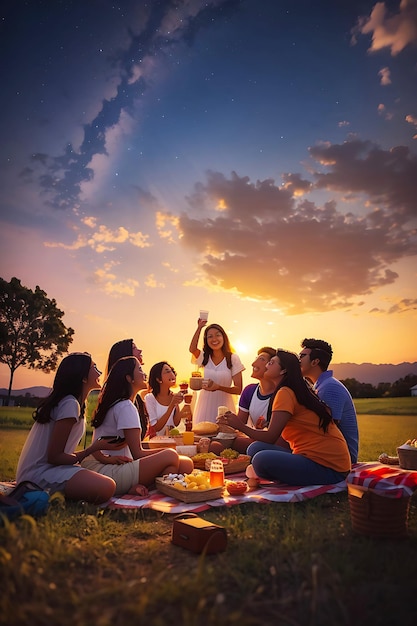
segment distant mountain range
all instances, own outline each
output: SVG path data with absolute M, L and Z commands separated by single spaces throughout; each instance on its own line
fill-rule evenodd
M 341 380 L 348 378 L 353 378 L 362 383 L 369 383 L 375 386 L 381 383 L 392 383 L 408 375 L 417 375 L 417 362 L 404 362 L 397 365 L 389 364 L 379 364 L 365 363 L 359 364 L 351 363 L 331 364 L 335 377 Z
M 340 380 L 348 378 L 353 378 L 362 383 L 369 383 L 374 386 L 384 382 L 392 384 L 399 379 L 411 374 L 417 375 L 417 362 L 404 362 L 397 365 L 389 364 L 383 364 L 361 363 L 363 364 L 348 363 L 332 364 L 334 376 Z M 36 397 L 44 397 L 48 395 L 50 388 L 43 386 L 36 386 L 17 390 L 12 390 L 12 396 L 24 395 L 29 394 Z M 0 395 L 7 395 L 7 389 L 0 387 Z

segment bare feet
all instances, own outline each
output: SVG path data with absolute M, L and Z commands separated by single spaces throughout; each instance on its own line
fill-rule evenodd
M 129 495 L 134 495 L 142 497 L 145 497 L 149 495 L 149 491 L 148 490 L 144 485 L 138 484 L 137 484 L 128 491 Z

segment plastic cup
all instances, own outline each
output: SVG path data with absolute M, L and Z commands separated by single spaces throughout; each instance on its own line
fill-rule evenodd
M 183 444 L 186 445 L 193 445 L 194 443 L 194 432 L 190 431 L 186 431 L 182 433 Z
M 200 310 L 199 317 L 201 319 L 207 321 L 208 319 L 208 317 L 209 311 L 205 310 Z

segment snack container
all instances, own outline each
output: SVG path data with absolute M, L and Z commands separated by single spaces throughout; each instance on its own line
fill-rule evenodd
M 203 552 L 206 554 L 214 554 L 225 550 L 227 546 L 227 532 L 225 528 L 203 519 L 192 513 L 187 513 L 177 516 L 174 520 L 172 530 L 172 543 L 198 554 Z
M 398 453 L 400 467 L 403 469 L 412 470 L 417 470 L 417 449 L 415 446 L 411 446 L 407 444 L 403 444 L 403 445 L 397 448 L 397 455 Z
M 197 453 L 197 445 L 177 445 L 176 449 L 179 455 L 185 455 L 191 457 L 195 456 Z
M 202 379 L 201 375 L 197 376 L 192 375 L 190 379 L 189 380 L 189 385 L 190 389 L 195 391 L 203 389 L 202 388 Z
M 156 436 L 145 442 L 151 449 L 160 448 L 176 448 L 176 442 L 174 438 L 165 436 Z

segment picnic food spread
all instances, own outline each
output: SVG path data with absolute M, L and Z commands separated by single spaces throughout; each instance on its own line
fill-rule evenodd
M 217 424 L 207 421 L 203 421 L 196 424 L 193 428 L 193 432 L 197 435 L 202 435 L 200 436 L 209 435 L 215 435 L 219 432 L 219 427 Z
M 226 488 L 230 495 L 240 495 L 246 492 L 248 488 L 248 485 L 246 481 L 229 481 L 229 479 L 226 483 Z
M 191 474 L 177 474 L 171 473 L 162 477 L 163 482 L 168 485 L 172 486 L 176 489 L 183 490 L 205 490 L 210 488 L 210 477 L 209 472 L 194 469 Z

